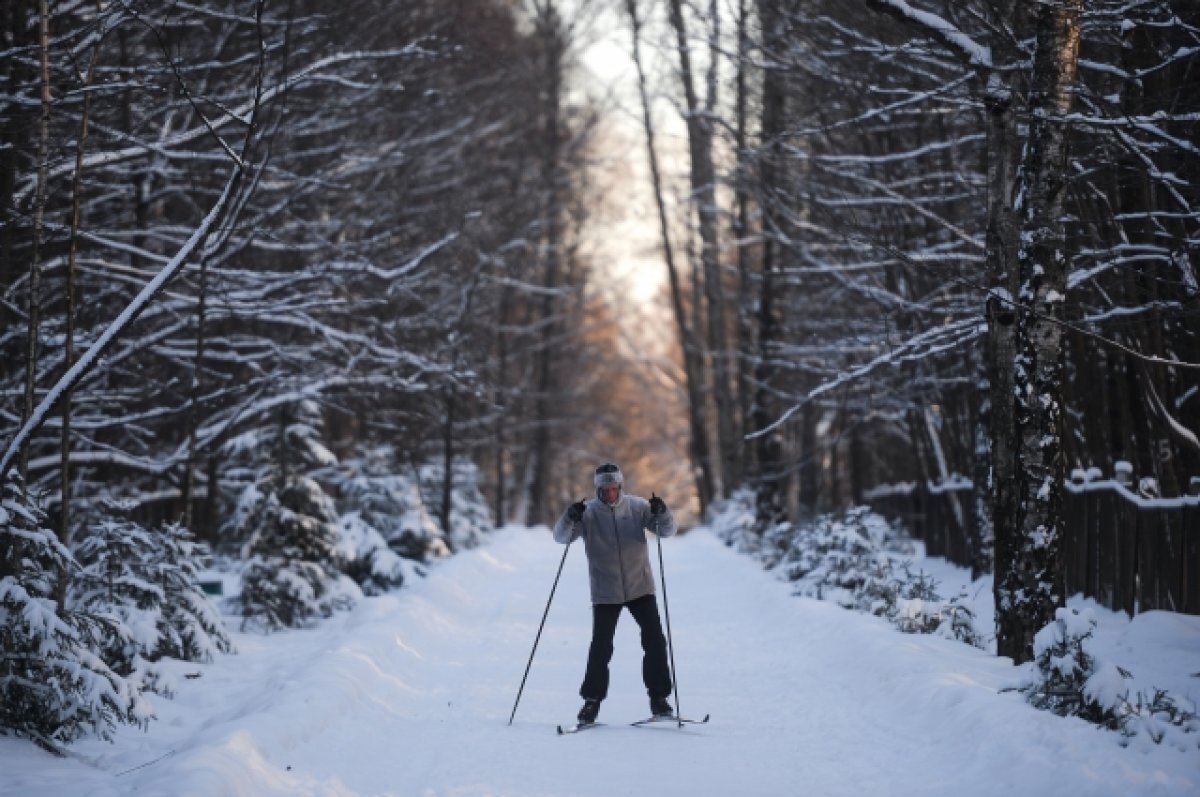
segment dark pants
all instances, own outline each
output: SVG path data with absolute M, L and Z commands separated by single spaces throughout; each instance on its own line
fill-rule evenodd
M 668 660 L 667 642 L 662 629 L 655 596 L 650 594 L 624 604 L 593 604 L 593 629 L 585 677 L 580 689 L 580 695 L 585 699 L 606 699 L 609 683 L 609 663 L 613 654 L 613 640 L 622 608 L 628 608 L 641 630 L 641 642 L 644 653 L 642 667 L 644 684 L 650 697 L 668 697 L 672 691 Z

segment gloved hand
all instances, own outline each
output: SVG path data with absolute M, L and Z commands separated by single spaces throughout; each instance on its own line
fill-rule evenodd
M 585 504 L 582 500 L 569 506 L 567 510 L 567 516 L 571 521 L 578 522 L 582 517 L 586 508 Z
M 649 502 L 650 511 L 654 515 L 659 515 L 666 512 L 666 505 L 663 500 L 652 493 L 652 497 Z

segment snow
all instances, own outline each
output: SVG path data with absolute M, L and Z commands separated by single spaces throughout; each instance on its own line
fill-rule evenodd
M 1143 508 L 1169 508 L 1192 507 L 1200 508 L 1200 496 L 1190 495 L 1171 497 L 1152 497 L 1130 490 L 1125 482 L 1120 480 L 1131 478 L 1129 471 L 1123 470 L 1121 466 L 1128 463 L 1117 462 L 1119 478 L 1114 480 L 1103 479 L 1098 471 L 1091 469 L 1087 473 L 1088 481 L 1081 483 L 1067 481 L 1062 484 L 1064 488 L 1073 493 L 1083 493 L 1093 491 L 1110 491 L 1120 495 L 1122 499 Z
M 911 6 L 903 0 L 880 0 L 881 4 L 889 6 L 899 13 L 918 24 L 926 27 L 944 39 L 946 43 L 959 51 L 974 67 L 992 67 L 992 54 L 990 48 L 977 42 L 954 26 L 951 22 L 935 14 Z
M 1099 666 L 1094 674 L 1087 679 L 1084 694 L 1093 702 L 1106 707 L 1110 707 L 1117 704 L 1127 690 L 1125 679 L 1121 674 L 1117 666 L 1109 662 Z
M 1083 721 L 1036 710 L 1014 691 L 1023 670 L 977 648 L 937 636 L 902 634 L 882 619 L 791 594 L 791 587 L 701 529 L 663 543 L 675 660 L 684 715 L 713 714 L 708 726 L 626 728 L 647 714 L 635 623 L 625 616 L 618 630 L 611 691 L 599 718 L 610 725 L 578 736 L 557 737 L 554 726 L 572 721 L 590 630 L 586 569 L 582 548 L 570 551 L 513 726 L 507 722 L 562 551 L 545 529 L 501 529 L 488 544 L 434 564 L 428 577 L 398 591 L 367 599 L 312 628 L 266 635 L 233 633 L 237 653 L 204 665 L 163 662 L 178 695 L 172 700 L 153 697 L 158 716 L 146 732 L 122 726 L 112 742 L 75 743 L 68 759 L 55 759 L 23 740 L 0 737 L 0 796 L 249 795 L 537 796 L 574 795 L 940 795 L 1200 795 L 1200 755 L 1159 744 L 1120 746 L 1120 736 Z M 1165 688 L 1194 703 L 1200 699 L 1200 618 L 1161 612 L 1126 619 L 1076 597 L 1071 604 L 1097 619 L 1095 650 L 1145 683 Z M 990 586 L 937 559 L 920 559 L 919 566 L 942 582 L 943 595 L 965 587 L 983 624 L 990 623 Z M 1108 672 L 1095 689 L 1115 688 L 1115 676 Z

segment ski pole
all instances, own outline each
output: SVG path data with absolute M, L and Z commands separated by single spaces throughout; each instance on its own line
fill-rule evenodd
M 565 562 L 573 540 L 566 544 L 554 581 L 531 652 L 510 717 L 509 726 L 511 726 L 520 700 L 547 617 Z
M 681 705 L 677 681 L 670 622 L 669 607 L 665 577 L 665 569 L 663 561 L 661 538 L 659 534 L 659 516 L 655 514 L 655 535 L 657 542 L 657 546 L 660 570 L 668 646 L 672 684 L 675 697 L 677 726 L 683 728 Z

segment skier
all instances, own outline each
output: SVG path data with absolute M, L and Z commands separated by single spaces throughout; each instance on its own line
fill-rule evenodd
M 676 533 L 677 527 L 672 514 L 662 499 L 654 496 L 649 500 L 623 493 L 623 476 L 618 466 L 612 463 L 604 463 L 595 470 L 596 498 L 571 504 L 555 525 L 553 533 L 556 541 L 564 545 L 583 536 L 588 563 L 593 614 L 592 636 L 585 675 L 580 690 L 584 703 L 578 714 L 580 724 L 595 723 L 601 702 L 607 695 L 614 636 L 621 610 L 627 607 L 640 628 L 643 651 L 643 680 L 649 696 L 651 712 L 655 717 L 671 717 L 674 711 L 668 699 L 672 691 L 667 645 L 659 616 L 645 530 L 666 538 Z

